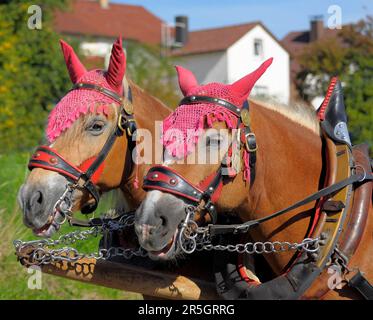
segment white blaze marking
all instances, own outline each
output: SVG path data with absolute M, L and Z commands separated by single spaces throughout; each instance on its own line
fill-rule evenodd
M 148 192 L 146 197 L 143 202 L 143 206 L 141 214 L 142 216 L 142 221 L 147 221 L 148 217 L 152 214 L 154 214 L 155 205 L 162 195 L 162 192 L 161 192 L 157 190 L 153 190 Z

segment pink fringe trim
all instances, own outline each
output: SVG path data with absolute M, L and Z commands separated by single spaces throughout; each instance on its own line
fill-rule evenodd
M 224 122 L 229 130 L 237 127 L 237 119 L 234 115 L 222 108 L 218 110 L 219 108 L 203 105 L 201 106 L 195 106 L 195 110 L 184 109 L 182 108 L 177 110 L 163 121 L 163 132 L 162 143 L 172 157 L 181 158 L 185 157 L 193 151 L 197 143 L 205 128 L 205 123 L 210 129 L 215 122 Z M 249 155 L 245 150 L 243 154 L 244 170 L 244 181 L 250 181 Z M 193 111 L 196 115 L 201 108 L 203 108 L 202 114 L 199 118 L 193 119 L 188 112 Z M 184 123 L 182 123 L 183 128 L 178 129 L 175 125 L 179 119 L 185 119 Z M 194 130 L 193 136 L 188 135 L 187 130 Z M 185 122 L 189 120 L 189 124 Z

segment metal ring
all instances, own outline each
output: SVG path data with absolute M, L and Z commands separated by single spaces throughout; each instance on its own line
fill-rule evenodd
M 254 244 L 250 242 L 248 243 L 246 243 L 245 246 L 245 251 L 249 254 L 253 254 L 255 252 L 254 248 Z M 251 245 L 251 251 L 249 248 Z
M 236 248 L 237 252 L 241 254 L 245 252 L 245 245 L 243 244 L 238 244 Z
M 270 253 L 274 252 L 274 244 L 270 242 L 265 242 L 263 243 L 264 249 L 264 253 Z M 267 247 L 269 247 L 268 251 L 267 249 L 266 246 Z
M 362 182 L 366 179 L 367 175 L 367 173 L 365 169 L 362 165 L 358 164 L 354 166 L 355 168 L 356 172 L 357 171 L 356 169 L 359 167 L 362 169 L 364 174 L 362 179 L 358 180 L 358 182 Z
M 256 242 L 255 244 L 254 242 L 254 249 L 255 253 L 260 254 L 264 253 L 264 244 L 260 242 Z
M 54 222 L 58 225 L 62 225 L 66 222 L 67 218 L 67 214 L 66 216 L 65 212 L 58 210 L 56 210 L 54 214 L 53 222 Z M 56 213 L 58 212 L 63 218 L 64 219 L 60 222 L 58 222 L 56 218 Z
M 303 242 L 299 244 L 299 248 L 311 253 L 319 251 L 318 238 L 313 239 L 311 238 L 306 238 L 302 241 Z M 314 246 L 314 249 L 309 248 L 310 246 Z

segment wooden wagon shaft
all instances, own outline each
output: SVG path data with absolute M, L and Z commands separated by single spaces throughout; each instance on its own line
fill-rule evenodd
M 129 291 L 160 298 L 193 300 L 204 299 L 219 299 L 216 292 L 215 284 L 211 282 L 206 281 L 173 274 L 160 271 L 149 270 L 140 267 L 127 264 L 107 261 L 98 261 L 94 259 L 83 258 L 74 263 L 65 262 L 61 262 L 44 265 L 41 268 L 42 272 L 66 278 L 117 289 Z

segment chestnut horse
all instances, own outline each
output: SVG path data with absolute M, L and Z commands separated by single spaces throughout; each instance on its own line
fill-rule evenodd
M 148 193 L 136 213 L 135 228 L 140 243 L 149 253 L 149 257 L 155 260 L 165 260 L 176 259 L 183 255 L 177 236 L 180 227 L 186 219 L 186 208 L 197 198 L 196 194 L 212 185 L 211 179 L 221 166 L 222 156 L 217 163 L 198 164 L 188 164 L 188 160 L 198 158 L 198 153 L 203 150 L 210 154 L 218 152 L 218 147 L 227 139 L 233 140 L 230 133 L 228 137 L 219 130 L 236 128 L 235 117 L 220 111 L 221 107 L 238 106 L 237 112 L 242 110 L 252 87 L 271 62 L 267 61 L 256 71 L 231 85 L 226 85 L 215 83 L 199 86 L 192 72 L 178 66 L 179 85 L 185 97 L 178 108 L 164 122 L 164 130 L 170 127 L 181 130 L 181 140 L 175 144 L 175 139 L 164 143 L 169 155 L 163 165 L 152 168 L 146 177 L 148 184 L 146 188 Z M 214 207 L 218 213 L 224 213 L 230 216 L 238 215 L 242 222 L 258 219 L 285 208 L 318 191 L 323 185 L 325 173 L 323 169 L 323 142 L 318 119 L 314 111 L 305 107 L 284 106 L 256 101 L 250 101 L 250 122 L 243 118 L 249 131 L 246 137 L 252 137 L 251 132 L 255 133 L 256 142 L 251 149 L 250 158 L 255 151 L 255 166 L 251 166 L 248 159 L 244 170 L 236 170 L 232 175 L 222 178 L 224 182 L 211 187 Z M 249 231 L 251 238 L 255 241 L 285 241 L 301 243 L 309 233 L 316 202 L 312 201 L 293 210 L 258 225 Z M 372 238 L 373 218 L 370 214 L 359 246 L 349 265 L 364 270 L 366 279 L 373 279 L 373 266 L 371 262 L 373 254 Z M 279 275 L 286 271 L 295 256 L 293 252 L 286 251 L 276 253 L 264 254 L 265 259 L 273 274 Z M 202 213 L 197 206 L 194 219 L 201 227 L 210 223 L 214 215 Z M 341 293 L 333 290 L 323 295 L 327 299 L 356 297 L 353 293 Z M 196 131 L 197 139 L 189 139 L 183 136 L 186 128 Z M 241 149 L 239 156 L 245 163 L 245 157 Z M 202 132 L 197 132 L 198 126 L 202 125 Z M 179 162 L 184 157 L 187 163 Z M 206 130 L 206 126 L 217 130 Z M 322 297 L 316 294 L 310 297 Z M 344 284 L 343 290 L 348 290 Z
M 92 211 L 97 205 L 99 195 L 113 189 L 119 188 L 125 197 L 127 205 L 134 210 L 145 195 L 141 187 L 145 164 L 133 164 L 131 144 L 137 128 L 147 129 L 154 135 L 155 121 L 159 121 L 169 114 L 170 110 L 162 103 L 125 78 L 126 61 L 122 46 L 122 41 L 120 37 L 113 46 L 108 71 L 100 70 L 87 71 L 71 47 L 61 40 L 61 45 L 66 64 L 74 87 L 54 108 L 49 117 L 47 130 L 48 146 L 39 147 L 30 160 L 29 167 L 32 171 L 19 191 L 18 199 L 23 212 L 23 218 L 25 225 L 33 230 L 36 235 L 48 237 L 58 230 L 66 215 L 75 211 Z M 75 184 L 70 190 L 65 186 Z M 90 168 L 92 169 L 90 176 L 87 175 Z M 91 166 L 96 161 L 96 167 Z

